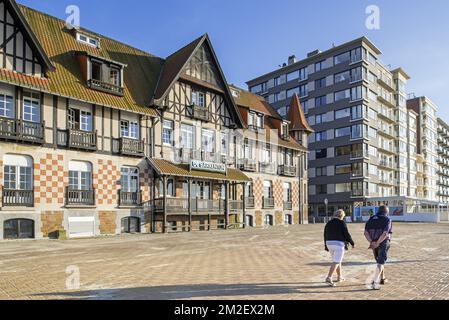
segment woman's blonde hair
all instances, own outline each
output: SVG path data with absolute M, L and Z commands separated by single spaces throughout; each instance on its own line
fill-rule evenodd
M 344 219 L 346 215 L 345 211 L 340 209 L 341 210 L 337 210 L 334 214 L 334 218 L 338 218 L 338 219 L 342 220 Z

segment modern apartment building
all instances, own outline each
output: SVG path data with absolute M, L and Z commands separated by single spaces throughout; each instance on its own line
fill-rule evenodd
M 439 179 L 438 174 L 438 120 L 437 115 L 438 107 L 427 97 L 418 97 L 407 100 L 407 109 L 414 111 L 417 115 L 417 153 L 422 155 L 422 167 L 423 185 L 424 187 L 422 200 L 433 201 L 437 202 L 439 200 L 438 191 L 438 183 Z
M 438 194 L 439 202 L 443 204 L 449 204 L 449 125 L 445 121 L 438 117 L 438 167 Z
M 240 89 L 228 86 L 208 36 L 204 35 L 166 58 L 160 58 L 83 28 L 71 29 L 61 20 L 18 4 L 12 0 L 2 0 L 0 6 L 0 110 L 0 239 L 59 237 L 65 233 L 70 237 L 78 237 L 125 233 L 207 230 L 245 224 L 251 226 L 296 224 L 307 220 L 307 168 L 306 163 L 307 139 L 311 131 L 301 110 L 293 110 L 290 114 L 299 114 L 304 121 L 282 119 L 279 114 L 259 97 Z M 299 102 L 292 97 L 292 108 L 299 108 Z
M 339 207 L 349 212 L 370 198 L 408 196 L 414 196 L 416 192 L 416 157 L 415 152 L 417 140 L 416 129 L 417 114 L 407 109 L 406 83 L 410 78 L 402 68 L 391 70 L 380 61 L 381 51 L 365 36 L 322 52 L 318 50 L 309 53 L 306 58 L 299 61 L 293 56 L 281 68 L 247 82 L 250 91 L 261 95 L 278 110 L 281 115 L 286 115 L 291 97 L 296 93 L 299 97 L 308 121 L 315 132 L 309 139 L 309 201 L 311 212 L 316 216 L 325 216 Z

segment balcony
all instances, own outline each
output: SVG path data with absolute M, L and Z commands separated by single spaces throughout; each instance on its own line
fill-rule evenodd
M 225 214 L 225 200 L 214 200 L 194 199 L 190 199 L 190 205 L 192 214 L 218 214 L 220 215 Z M 184 214 L 184 215 L 189 213 L 189 199 L 185 198 L 166 198 L 165 209 L 167 214 L 177 215 Z M 153 201 L 153 208 L 154 212 L 159 213 L 164 213 L 164 199 L 158 198 Z
M 270 162 L 260 162 L 259 167 L 259 169 L 260 173 L 273 174 L 277 173 L 276 172 L 275 168 L 276 168 L 275 164 Z
M 369 158 L 368 152 L 367 152 L 363 150 L 355 150 L 357 151 L 352 151 L 350 154 L 350 160 L 352 160 L 364 158 Z
M 193 160 L 205 161 L 209 162 L 222 163 L 227 164 L 228 158 L 227 156 L 219 154 L 214 152 L 210 152 L 202 150 L 196 150 L 184 148 L 174 148 L 174 162 L 185 164 L 189 164 Z
M 186 106 L 186 116 L 187 116 L 194 119 L 210 122 L 211 120 L 211 113 L 207 108 L 196 105 Z
M 113 153 L 128 156 L 144 157 L 145 155 L 144 151 L 145 149 L 145 142 L 144 140 L 140 140 L 121 137 L 123 138 L 117 139 L 116 138 L 113 142 Z
M 352 190 L 351 193 L 351 197 L 363 197 L 364 195 L 364 191 L 360 189 L 355 189 L 357 190 Z
M 3 206 L 8 207 L 8 206 L 17 207 L 34 207 L 34 191 L 32 190 L 10 190 L 4 189 L 2 192 L 2 202 Z
M 140 206 L 142 203 L 142 194 L 140 191 L 132 192 L 127 192 L 119 190 L 119 206 L 122 207 L 131 207 Z
M 283 203 L 283 207 L 284 211 L 291 211 L 293 210 L 293 206 L 292 201 L 284 201 Z
M 120 86 L 116 86 L 116 85 L 98 80 L 93 79 L 89 79 L 91 80 L 88 80 L 88 86 L 93 89 L 107 93 L 108 93 L 119 96 L 124 96 L 124 88 Z
M 40 144 L 44 143 L 45 122 L 37 123 L 25 121 L 18 119 L 11 119 L 0 117 L 0 139 Z
M 280 165 L 279 168 L 279 174 L 283 176 L 290 177 L 296 177 L 297 175 L 297 168 L 293 166 L 287 165 Z
M 93 151 L 97 151 L 97 131 L 93 132 L 90 132 L 72 129 L 66 130 L 58 130 L 58 145 L 61 146 L 73 149 Z
M 393 86 L 393 80 L 387 77 L 383 76 L 382 77 L 378 77 L 378 83 L 384 88 L 391 92 L 394 92 L 395 90 L 395 88 Z
M 68 188 L 67 187 L 66 194 L 66 205 L 73 206 L 94 206 L 95 204 L 95 191 L 93 190 L 76 190 Z
M 245 197 L 245 208 L 250 209 L 254 209 L 255 207 L 255 198 L 252 196 L 248 197 Z
M 257 168 L 257 165 L 255 161 L 253 160 L 245 159 L 243 159 L 239 161 L 239 165 L 238 165 L 240 170 L 248 172 L 256 172 Z
M 239 200 L 230 200 L 229 202 L 230 212 L 233 213 L 243 212 L 243 201 Z
M 263 197 L 263 209 L 273 209 L 275 206 L 275 202 L 273 197 Z

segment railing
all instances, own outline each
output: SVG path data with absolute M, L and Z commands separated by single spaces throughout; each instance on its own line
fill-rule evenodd
M 256 172 L 257 168 L 256 162 L 253 160 L 245 159 L 241 159 L 243 160 L 239 160 L 239 162 L 238 166 L 240 170 L 250 172 Z
M 261 162 L 259 165 L 260 171 L 261 173 L 274 174 L 275 172 L 275 164 L 273 163 L 269 163 Z
M 33 207 L 34 205 L 34 191 L 32 190 L 12 190 L 4 189 L 2 192 L 2 202 L 3 206 L 8 206 L 29 207 Z
M 89 79 L 91 80 L 88 80 L 88 85 L 90 88 L 98 90 L 103 92 L 110 93 L 115 95 L 122 96 L 124 95 L 124 88 L 120 86 L 119 86 L 109 83 L 93 79 Z
M 140 206 L 142 203 L 142 194 L 140 191 L 132 192 L 127 192 L 120 190 L 119 191 L 119 206 Z
M 364 191 L 362 190 L 352 190 L 351 192 L 351 196 L 354 197 L 362 197 L 364 195 Z
M 245 197 L 245 208 L 251 209 L 255 208 L 255 198 L 252 196 L 248 197 Z
M 279 174 L 283 176 L 291 177 L 295 177 L 297 174 L 297 168 L 293 166 L 287 165 L 280 165 L 279 168 Z
M 95 151 L 97 150 L 97 131 L 93 132 L 90 132 L 72 129 L 66 130 L 58 130 L 58 145 L 61 146 L 76 149 Z
M 44 142 L 45 122 L 39 123 L 30 122 L 17 119 L 11 119 L 0 117 L 0 139 L 1 139 L 30 142 L 40 144 Z
M 225 200 L 214 200 L 194 199 L 190 199 L 190 205 L 192 214 L 205 213 L 215 213 L 224 214 L 225 204 Z M 165 208 L 167 213 L 178 214 L 185 214 L 189 212 L 189 200 L 186 198 L 166 198 Z M 156 212 L 163 212 L 164 206 L 164 200 L 160 198 L 153 201 L 153 210 Z
M 284 201 L 283 204 L 283 209 L 286 211 L 291 211 L 293 209 L 293 205 L 292 201 Z
M 222 163 L 226 164 L 226 156 L 222 156 L 222 155 L 218 153 L 201 150 L 195 150 L 183 148 L 174 148 L 174 160 L 175 162 L 187 164 L 191 162 L 191 160 L 197 160 L 211 162 Z
M 211 114 L 208 108 L 203 107 L 196 105 L 186 106 L 186 116 L 196 119 L 206 121 L 211 121 Z
M 95 191 L 93 190 L 76 190 L 68 188 L 67 187 L 66 196 L 66 201 L 67 205 L 73 205 L 77 206 L 80 205 L 80 206 L 84 205 L 91 206 L 95 205 Z
M 131 156 L 136 156 L 143 157 L 144 155 L 145 140 L 140 140 L 122 137 L 122 138 L 114 140 L 113 143 L 113 153 Z
M 239 200 L 230 200 L 229 202 L 230 212 L 242 212 L 243 210 L 243 201 Z
M 354 159 L 363 158 L 368 156 L 368 153 L 362 150 L 357 150 L 359 151 L 352 151 L 350 155 L 350 159 Z
M 275 203 L 274 198 L 270 197 L 263 197 L 263 209 L 271 209 L 275 207 Z

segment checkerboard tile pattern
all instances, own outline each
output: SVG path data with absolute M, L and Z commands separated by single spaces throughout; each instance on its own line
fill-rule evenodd
M 97 201 L 98 205 L 116 205 L 118 202 L 118 190 L 120 186 L 120 177 L 121 175 L 118 166 L 113 163 L 111 159 L 106 161 L 101 159 L 98 162 L 98 168 L 97 173 L 94 173 L 93 178 L 93 182 L 94 188 L 96 192 Z
M 262 205 L 263 189 L 263 181 L 261 178 L 257 178 L 254 180 L 253 187 L 253 191 L 255 199 L 255 207 L 257 208 L 261 208 L 263 204 Z
M 0 160 L 0 194 L 2 194 L 3 184 L 3 162 L 4 161 Z M 0 206 L 2 206 L 2 198 L 0 195 Z
M 142 195 L 142 201 L 145 203 L 150 201 L 151 199 L 151 191 L 152 175 L 151 170 L 148 166 L 144 166 L 146 167 L 140 168 L 140 184 Z
M 293 207 L 299 207 L 299 182 L 294 182 L 292 185 L 292 197 Z
M 277 180 L 274 182 L 273 189 L 273 195 L 275 202 L 275 206 L 276 208 L 280 208 L 283 207 L 283 183 L 281 180 Z
M 45 158 L 35 159 L 34 168 L 35 204 L 56 205 L 62 205 L 64 202 L 64 188 L 68 183 L 68 174 L 64 169 L 63 161 L 64 161 L 63 155 L 49 154 L 44 154 Z

